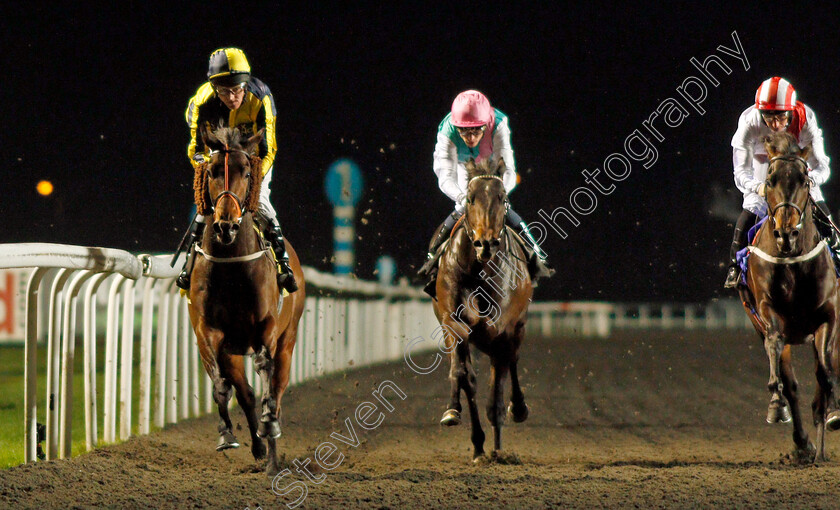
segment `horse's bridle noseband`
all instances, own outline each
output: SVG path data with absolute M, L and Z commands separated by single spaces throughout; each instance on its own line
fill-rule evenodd
M 225 149 L 214 150 L 210 152 L 210 156 L 222 153 L 225 155 L 225 189 L 217 195 L 213 201 L 213 209 L 215 210 L 217 203 L 225 196 L 230 196 L 234 201 L 237 208 L 237 222 L 241 223 L 242 220 L 243 204 L 248 198 L 247 190 L 244 199 L 240 199 L 237 195 L 230 190 L 229 179 L 229 170 L 228 161 L 230 153 L 240 153 L 246 156 L 247 159 L 250 160 L 251 155 L 245 151 L 240 149 L 229 149 L 226 143 Z
M 808 176 L 808 182 L 809 192 L 806 198 L 805 204 L 801 207 L 794 203 L 785 201 L 778 204 L 770 211 L 770 216 L 774 227 L 776 226 L 775 215 L 778 210 L 783 207 L 792 207 L 799 215 L 799 222 L 794 228 L 801 230 L 803 226 L 804 215 L 803 210 L 807 205 L 810 200 L 810 188 L 812 180 Z M 784 156 L 776 156 L 770 159 L 770 165 L 779 160 L 786 161 L 795 161 L 801 163 L 805 169 L 806 177 L 808 165 L 807 161 L 798 155 L 786 155 Z M 769 187 L 769 175 L 768 178 L 765 182 L 765 187 Z

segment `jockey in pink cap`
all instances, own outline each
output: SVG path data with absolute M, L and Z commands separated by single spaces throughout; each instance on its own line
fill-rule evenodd
M 725 283 L 725 288 L 737 288 L 740 273 L 735 255 L 746 245 L 748 229 L 768 213 L 764 193 L 764 187 L 769 163 L 762 139 L 773 132 L 787 131 L 797 138 L 800 147 L 813 146 L 808 161 L 811 184 L 810 196 L 816 205 L 816 220 L 821 234 L 828 239 L 832 249 L 836 254 L 840 245 L 840 240 L 832 224 L 830 211 L 824 200 L 820 187 L 830 176 L 829 158 L 825 153 L 822 132 L 817 123 L 816 116 L 810 107 L 797 100 L 796 91 L 788 81 L 779 77 L 773 77 L 763 81 L 756 93 L 755 102 L 740 115 L 737 131 L 732 138 L 734 173 L 734 178 L 737 188 L 744 194 L 743 209 L 737 221 L 730 251 L 730 262 Z
M 454 201 L 454 210 L 446 219 L 431 241 L 426 262 L 417 274 L 430 276 L 430 281 L 424 290 L 434 297 L 437 269 L 438 249 L 449 236 L 458 219 L 463 215 L 466 196 L 467 180 L 466 163 L 471 159 L 478 161 L 488 158 L 502 159 L 507 167 L 502 181 L 508 195 L 517 185 L 514 156 L 510 141 L 510 130 L 507 115 L 493 107 L 485 95 L 475 90 L 468 90 L 459 94 L 452 103 L 451 112 L 445 116 L 439 126 L 434 154 L 433 168 L 441 191 Z M 509 208 L 507 214 L 507 222 L 520 230 L 521 235 L 531 247 L 532 251 L 529 267 L 534 268 L 532 276 L 550 276 L 554 272 L 545 261 L 546 256 L 522 219 L 513 209 Z

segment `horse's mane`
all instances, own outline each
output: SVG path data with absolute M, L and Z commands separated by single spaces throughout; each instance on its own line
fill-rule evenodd
M 205 215 L 212 215 L 212 200 L 207 189 L 208 180 L 205 176 L 209 168 L 210 162 L 206 161 L 195 168 L 194 181 L 194 198 L 198 214 Z M 254 213 L 258 210 L 261 186 L 263 179 L 261 164 L 261 159 L 258 155 L 250 154 L 250 164 L 252 168 L 250 186 L 247 199 L 243 206 L 245 211 Z M 222 127 L 213 131 L 213 135 L 220 143 L 224 144 L 230 149 L 238 149 L 248 152 L 248 148 L 241 146 L 242 132 L 236 128 Z
M 492 175 L 500 177 L 504 174 L 505 168 L 503 160 L 499 159 L 498 161 L 491 158 L 486 158 L 476 163 L 472 158 L 466 165 L 468 180 L 481 175 Z
M 790 133 L 786 131 L 775 132 L 767 136 L 762 139 L 769 150 L 776 154 L 787 156 L 790 155 L 799 155 L 802 151 L 795 137 Z

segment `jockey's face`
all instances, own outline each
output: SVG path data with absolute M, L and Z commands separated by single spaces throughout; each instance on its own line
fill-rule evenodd
M 469 148 L 473 148 L 477 146 L 481 140 L 487 125 L 483 125 L 478 127 L 465 128 L 459 127 L 457 129 L 460 136 L 465 143 Z
M 763 120 L 770 129 L 775 132 L 780 132 L 786 129 L 790 121 L 790 111 L 763 111 L 761 114 Z
M 231 110 L 235 110 L 241 106 L 243 102 L 245 94 L 244 83 L 232 87 L 214 86 L 215 91 L 222 102 Z

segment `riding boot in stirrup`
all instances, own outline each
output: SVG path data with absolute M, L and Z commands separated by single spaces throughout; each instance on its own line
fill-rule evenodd
M 285 247 L 285 244 L 280 226 L 275 224 L 269 223 L 269 227 L 265 230 L 265 237 L 271 244 L 281 270 L 277 277 L 278 285 L 289 293 L 295 292 L 298 288 L 293 272 L 289 264 L 289 257 Z
M 441 246 L 451 233 L 457 218 L 448 217 L 435 236 L 430 244 L 425 263 L 416 273 L 421 276 L 426 275 L 429 279 L 425 285 L 423 290 L 432 298 L 436 298 L 436 284 L 438 269 L 438 262 L 439 258 L 437 252 Z
M 190 290 L 191 273 L 194 265 L 194 253 L 193 249 L 196 242 L 200 240 L 203 234 L 205 223 L 197 221 L 194 221 L 190 230 L 190 239 L 186 251 L 186 259 L 182 271 L 177 278 L 176 285 L 183 290 Z
M 724 285 L 725 289 L 733 289 L 737 288 L 741 275 L 741 270 L 737 260 L 737 254 L 747 243 L 747 237 L 749 228 L 756 223 L 757 216 L 748 210 L 744 209 L 736 221 L 735 228 L 729 254 L 730 262 L 727 271 L 727 276 Z
M 737 287 L 740 274 L 740 270 L 738 266 L 737 262 L 730 262 L 727 272 L 727 274 L 724 286 L 727 289 L 733 289 Z
M 528 264 L 529 273 L 534 284 L 536 287 L 536 281 L 541 278 L 549 278 L 553 276 L 555 271 L 546 261 L 547 255 L 540 247 L 538 243 L 531 233 L 526 223 L 523 221 L 519 223 L 520 230 L 520 234 L 526 241 L 533 251 L 533 254 L 529 257 Z
M 529 243 L 533 249 L 535 254 L 542 262 L 546 262 L 547 255 L 541 248 L 531 233 L 526 223 L 523 220 L 519 225 L 521 233 Z

